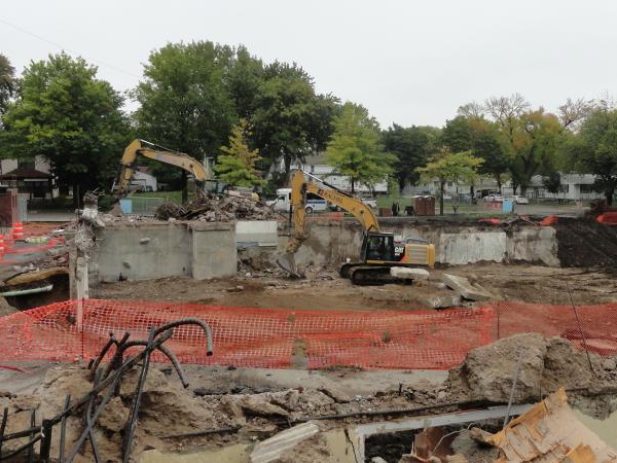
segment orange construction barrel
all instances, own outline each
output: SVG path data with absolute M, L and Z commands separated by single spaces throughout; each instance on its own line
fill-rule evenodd
M 24 234 L 23 225 L 21 222 L 17 222 L 13 224 L 12 235 L 13 239 L 16 240 L 21 240 L 24 238 Z

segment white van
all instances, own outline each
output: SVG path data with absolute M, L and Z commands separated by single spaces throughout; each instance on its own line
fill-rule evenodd
M 269 205 L 276 211 L 280 211 L 289 212 L 291 207 L 291 188 L 281 188 L 276 190 L 277 195 L 276 199 L 267 203 Z M 310 214 L 317 211 L 327 211 L 327 201 L 313 194 L 308 193 L 305 208 L 306 213 Z

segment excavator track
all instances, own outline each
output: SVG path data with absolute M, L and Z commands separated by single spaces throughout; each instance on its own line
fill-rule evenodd
M 402 280 L 390 275 L 390 268 L 396 265 L 368 265 L 360 263 L 351 263 L 343 265 L 340 270 L 341 277 L 350 279 L 354 285 L 362 285 L 366 286 L 373 285 L 381 285 L 393 283 L 408 282 L 410 280 Z

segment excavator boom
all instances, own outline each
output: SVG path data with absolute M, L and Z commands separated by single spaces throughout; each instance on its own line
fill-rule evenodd
M 181 168 L 194 176 L 197 181 L 204 181 L 210 179 L 212 174 L 198 161 L 187 154 L 163 149 L 156 149 L 156 145 L 150 143 L 139 139 L 135 139 L 125 149 L 121 161 L 121 169 L 116 186 L 117 190 L 116 194 L 119 198 L 125 196 L 129 190 L 129 186 L 135 172 L 135 163 L 138 156 L 141 156 Z
M 321 181 L 315 177 L 300 170 L 295 170 L 292 175 L 290 183 L 291 188 L 292 224 L 292 233 L 286 249 L 286 254 L 277 260 L 278 265 L 292 276 L 301 277 L 296 267 L 294 255 L 306 239 L 305 216 L 306 197 L 309 192 L 326 200 L 332 204 L 352 214 L 361 224 L 365 232 L 373 231 L 379 233 L 379 226 L 377 218 L 371 208 L 359 199 L 349 195 Z M 316 180 L 317 181 L 307 181 L 306 177 Z

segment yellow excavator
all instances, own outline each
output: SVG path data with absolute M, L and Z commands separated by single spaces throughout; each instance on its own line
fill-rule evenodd
M 340 269 L 341 277 L 350 279 L 353 284 L 364 285 L 373 285 L 395 282 L 399 279 L 390 275 L 391 267 L 434 267 L 435 257 L 435 246 L 421 239 L 408 239 L 397 241 L 392 233 L 381 232 L 377 218 L 371 208 L 360 199 L 354 197 L 310 174 L 297 169 L 291 176 L 291 211 L 292 233 L 286 249 L 286 253 L 277 260 L 278 265 L 292 276 L 297 277 L 301 276 L 295 263 L 294 255 L 306 239 L 305 209 L 307 194 L 311 193 L 324 199 L 333 205 L 353 215 L 363 227 L 364 235 L 359 261 L 344 263 Z
M 135 163 L 139 155 L 140 156 L 178 167 L 193 175 L 195 179 L 202 182 L 211 179 L 211 174 L 207 168 L 201 163 L 187 154 L 166 149 L 152 143 L 139 139 L 135 139 L 125 149 L 120 162 L 121 168 L 115 187 L 115 191 L 116 197 L 122 198 L 129 193 L 130 184 L 135 172 Z

